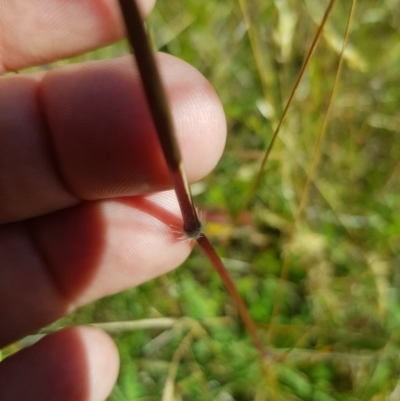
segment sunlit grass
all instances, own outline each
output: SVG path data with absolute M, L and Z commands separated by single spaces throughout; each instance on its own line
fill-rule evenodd
M 184 59 L 200 70 L 213 84 L 222 100 L 228 120 L 229 137 L 225 154 L 214 173 L 196 186 L 197 202 L 206 213 L 209 224 L 208 230 L 243 296 L 269 350 L 277 358 L 270 365 L 267 377 L 262 373 L 256 351 L 243 328 L 234 305 L 215 272 L 198 251 L 176 271 L 139 287 L 88 306 L 57 323 L 54 327 L 78 323 L 139 321 L 153 318 L 155 326 L 133 326 L 121 323 L 118 330 L 111 331 L 121 352 L 121 375 L 110 401 L 145 400 L 347 400 L 399 400 L 400 305 L 399 300 L 400 194 L 399 190 L 400 154 L 400 86 L 399 82 L 400 48 L 399 1 L 358 1 L 330 120 L 319 152 L 320 162 L 310 183 L 308 198 L 294 230 L 293 226 L 327 108 L 337 68 L 351 2 L 337 0 L 323 35 L 298 90 L 248 210 L 234 223 L 260 167 L 262 160 L 328 2 L 315 0 L 262 2 L 251 0 L 223 2 L 217 1 L 170 1 L 159 3 L 147 24 L 156 48 Z M 127 52 L 123 43 L 78 58 L 74 61 L 113 57 Z M 268 336 L 274 309 L 279 312 L 273 322 L 274 336 Z M 287 257 L 287 273 L 280 285 L 283 261 Z M 243 20 L 243 3 L 250 17 Z

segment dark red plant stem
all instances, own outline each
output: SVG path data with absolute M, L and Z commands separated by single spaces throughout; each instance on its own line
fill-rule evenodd
M 257 331 L 257 328 L 253 320 L 249 314 L 248 310 L 243 300 L 234 283 L 228 273 L 221 259 L 208 239 L 204 234 L 197 241 L 197 242 L 220 276 L 228 291 L 234 300 L 238 309 L 240 315 L 253 341 L 254 345 L 258 351 L 262 362 L 266 356 L 264 350 L 262 343 Z
M 178 199 L 184 222 L 184 231 L 188 237 L 196 240 L 203 251 L 219 274 L 227 289 L 236 303 L 239 313 L 260 355 L 261 360 L 264 361 L 264 353 L 262 344 L 257 332 L 257 327 L 248 312 L 245 304 L 219 257 L 206 236 L 202 232 L 202 226 L 197 214 L 184 169 L 180 152 L 175 137 L 175 132 L 168 102 L 157 67 L 154 56 L 145 31 L 135 0 L 119 0 L 127 31 L 130 45 L 136 56 L 136 61 L 139 69 L 149 106 L 175 191 Z
M 202 225 L 199 219 L 193 200 L 191 193 L 190 187 L 187 181 L 186 175 L 182 161 L 177 170 L 172 170 L 170 168 L 170 173 L 174 188 L 177 196 L 184 222 L 183 229 L 185 233 L 189 238 L 196 239 L 198 238 L 202 231 Z
M 169 105 L 155 60 L 155 58 L 142 22 L 138 8 L 135 0 L 119 0 L 127 31 L 129 42 L 135 54 L 137 55 L 136 60 L 140 73 L 150 109 L 170 174 L 176 193 L 184 221 L 184 230 L 187 235 L 192 238 L 201 231 L 201 225 L 192 198 L 184 169 L 180 152 L 175 137 L 175 131 L 170 111 Z

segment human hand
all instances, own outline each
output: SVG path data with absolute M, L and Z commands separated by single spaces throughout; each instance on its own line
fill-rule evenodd
M 169 177 L 131 56 L 120 59 L 72 65 L 48 72 L 2 76 L 0 82 L 0 348 L 26 336 L 86 303 L 136 285 L 168 271 L 180 264 L 189 254 L 191 246 L 174 231 L 183 224 L 172 191 L 156 192 L 169 188 Z M 111 390 L 118 371 L 118 352 L 109 337 L 95 329 L 81 327 L 67 329 L 48 336 L 0 363 L 0 401 L 30 400 L 92 401 L 105 399 Z M 117 3 L 113 0 L 66 1 L 62 0 L 0 0 L 0 71 L 7 72 L 33 65 L 39 65 L 84 52 L 119 39 L 124 34 Z M 222 153 L 225 137 L 225 122 L 221 106 L 213 90 L 201 75 L 185 63 L 168 55 L 159 55 L 158 59 L 173 113 L 178 137 L 190 181 L 200 179 L 212 169 Z M 142 0 L 141 5 L 145 15 L 150 11 L 153 2 Z

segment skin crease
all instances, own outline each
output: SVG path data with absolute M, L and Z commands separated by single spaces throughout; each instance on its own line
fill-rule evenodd
M 141 283 L 176 267 L 189 255 L 192 244 L 180 239 L 182 222 L 175 197 L 170 188 L 168 174 L 142 91 L 138 74 L 130 56 L 119 59 L 86 63 L 34 74 L 13 74 L 0 77 L 0 297 L 0 347 L 4 346 L 36 331 L 79 306 Z M 75 327 L 52 334 L 0 363 L 0 401 L 39 400 L 97 401 L 106 399 L 116 379 L 119 365 L 116 347 L 107 335 L 91 328 Z M 116 0 L 30 0 L 0 0 L 0 69 L 3 73 L 68 57 L 111 43 L 124 35 Z M 198 180 L 210 172 L 222 154 L 226 133 L 226 125 L 222 107 L 213 89 L 199 73 L 187 64 L 170 56 L 159 54 L 157 58 L 172 110 L 178 138 L 190 181 Z M 150 12 L 154 2 L 142 0 L 140 4 L 144 16 Z

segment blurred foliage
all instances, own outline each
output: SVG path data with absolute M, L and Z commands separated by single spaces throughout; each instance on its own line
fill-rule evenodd
M 312 183 L 307 205 L 291 236 L 294 220 L 332 87 L 351 1 L 337 1 L 324 33 L 304 77 L 249 209 L 234 222 L 259 168 L 261 159 L 280 116 L 327 3 L 321 0 L 219 1 L 160 1 L 147 24 L 156 48 L 182 58 L 200 70 L 216 88 L 225 108 L 229 135 L 225 154 L 213 174 L 194 186 L 197 202 L 209 221 L 208 230 L 257 323 L 266 347 L 275 358 L 263 374 L 257 355 L 219 278 L 202 255 L 196 249 L 188 261 L 176 271 L 136 288 L 85 307 L 54 325 L 125 321 L 168 317 L 177 319 L 168 327 L 125 331 L 124 324 L 114 337 L 121 352 L 121 374 L 110 401 L 152 400 L 237 400 L 394 401 L 400 399 L 400 308 L 399 295 L 400 200 L 399 185 L 400 163 L 400 116 L 400 0 L 358 0 L 343 69 L 317 172 Z M 125 51 L 123 43 L 82 56 L 76 60 L 117 56 Z M 287 275 L 282 277 L 282 261 L 287 253 L 289 262 Z

